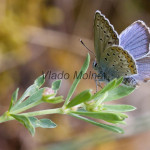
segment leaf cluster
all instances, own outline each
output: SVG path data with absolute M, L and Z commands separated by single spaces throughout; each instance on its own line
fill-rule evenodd
M 47 114 L 52 114 L 56 113 L 69 115 L 92 124 L 111 131 L 119 133 L 124 133 L 123 129 L 117 126 L 119 124 L 125 124 L 125 120 L 128 116 L 124 113 L 126 112 L 135 110 L 135 106 L 119 104 L 115 105 L 110 105 L 105 102 L 117 100 L 126 96 L 133 92 L 135 88 L 121 85 L 123 78 L 115 79 L 110 82 L 101 90 L 94 94 L 93 94 L 91 89 L 85 90 L 77 95 L 73 99 L 72 96 L 82 77 L 87 70 L 89 66 L 90 60 L 90 55 L 88 54 L 84 63 L 76 79 L 74 81 L 71 87 L 65 100 L 63 98 L 63 96 L 57 96 L 57 93 L 61 85 L 61 80 L 57 80 L 52 83 L 51 88 L 47 87 L 41 88 L 45 81 L 45 76 L 43 75 L 37 78 L 32 85 L 27 88 L 27 89 L 19 99 L 18 94 L 19 90 L 17 87 L 16 91 L 12 94 L 11 102 L 9 108 L 9 110 L 0 117 L 0 122 L 3 122 L 14 119 L 18 121 L 24 125 L 29 131 L 33 136 L 35 132 L 35 128 L 39 127 L 46 128 L 54 128 L 57 126 L 54 122 L 47 118 L 41 119 L 36 118 L 35 116 Z M 21 113 L 42 103 L 51 103 L 55 104 L 57 103 L 61 103 L 64 101 L 64 103 L 62 107 L 54 109 L 42 110 L 37 111 L 33 112 Z M 100 120 L 107 122 L 105 123 L 101 123 Z M 81 78 L 78 78 L 79 74 Z

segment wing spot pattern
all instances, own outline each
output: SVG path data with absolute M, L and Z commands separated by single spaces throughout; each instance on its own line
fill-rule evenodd
M 124 52 L 121 48 L 117 47 L 113 47 L 112 50 L 115 50 L 116 48 L 116 50 L 124 55 L 126 59 L 129 64 L 128 67 L 129 67 L 132 74 L 137 74 L 136 66 L 134 62 L 133 63 L 132 58 L 125 50 Z M 119 57 L 119 56 L 118 55 L 118 57 Z
M 106 20 L 105 25 L 108 29 L 109 25 L 107 21 Z
M 100 20 L 100 16 L 97 12 L 96 19 L 99 20 Z
M 107 56 L 110 56 L 109 52 L 108 54 L 107 52 Z
M 116 41 L 112 41 L 116 44 L 117 44 L 119 40 L 118 39 L 117 33 L 115 32 L 114 31 L 113 26 L 111 26 L 109 22 L 105 17 L 106 16 L 101 15 L 98 13 L 96 13 L 96 17 L 97 21 L 99 21 L 103 24 L 105 25 L 103 26 L 107 28 L 109 33 L 110 33 L 112 39 Z M 100 28 L 103 29 L 103 27 Z M 104 31 L 104 33 L 105 33 L 105 32 Z M 109 37 L 110 37 L 110 36 L 109 35 Z
M 113 39 L 117 39 L 117 35 L 113 33 L 112 34 Z
M 111 27 L 110 28 L 109 26 L 109 31 L 112 35 L 113 31 Z
M 103 24 L 105 21 L 103 17 L 102 18 L 102 15 L 100 19 Z
M 108 42 L 108 44 L 112 45 L 112 42 Z

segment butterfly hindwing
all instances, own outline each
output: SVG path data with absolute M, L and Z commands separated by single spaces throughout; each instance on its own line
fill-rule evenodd
M 150 40 L 150 33 L 149 29 L 145 24 L 143 21 L 137 20 L 139 21 L 137 21 L 132 24 L 119 35 L 120 45 L 129 52 L 130 52 L 131 55 L 136 59 L 138 59 L 142 57 L 147 54 L 150 50 L 149 48 Z
M 101 59 L 100 59 L 103 52 L 104 51 L 110 46 L 112 46 L 114 44 L 119 44 L 119 41 L 117 33 L 114 29 L 114 28 L 110 23 L 108 19 L 102 14 L 101 13 L 101 12 L 97 10 L 95 14 L 94 25 L 94 44 L 96 56 L 97 61 L 99 64 Z
M 134 59 L 131 56 L 127 51 L 123 50 L 124 49 L 118 46 L 112 46 L 108 48 L 104 51 L 102 59 L 101 64 L 103 70 L 107 75 L 108 76 L 112 77 L 113 78 L 117 78 L 123 76 L 130 76 L 134 74 L 137 74 L 137 71 Z
M 138 68 L 138 73 L 134 78 L 138 81 L 146 81 L 150 80 L 150 57 L 147 56 L 147 57 L 142 58 L 136 61 Z

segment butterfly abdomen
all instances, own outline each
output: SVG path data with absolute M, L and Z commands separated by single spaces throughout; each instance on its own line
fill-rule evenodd
M 137 87 L 139 85 L 137 81 L 132 77 L 127 77 L 126 79 L 125 77 L 122 83 L 125 85 L 133 87 Z

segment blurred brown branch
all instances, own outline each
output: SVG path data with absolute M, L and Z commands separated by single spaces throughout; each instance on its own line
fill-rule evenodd
M 82 38 L 74 35 L 71 35 L 64 33 L 48 29 L 44 29 L 32 26 L 28 27 L 23 31 L 23 34 L 27 40 L 27 43 L 36 45 L 44 47 L 52 48 L 58 50 L 65 49 L 77 55 L 84 56 L 88 53 L 87 52 L 80 42 L 80 38 Z M 12 58 L 14 52 L 8 52 L 2 55 L 0 66 L 0 72 L 2 72 L 11 68 L 21 65 L 16 62 L 13 57 Z M 33 54 L 32 53 L 32 57 L 29 58 L 28 62 L 29 62 L 41 55 L 46 49 L 43 49 L 43 50 L 37 53 L 36 52 L 35 50 Z M 91 46 L 93 42 L 91 40 L 83 38 L 83 39 L 84 42 L 89 44 L 86 46 Z M 4 64 L 6 65 L 3 65 Z

